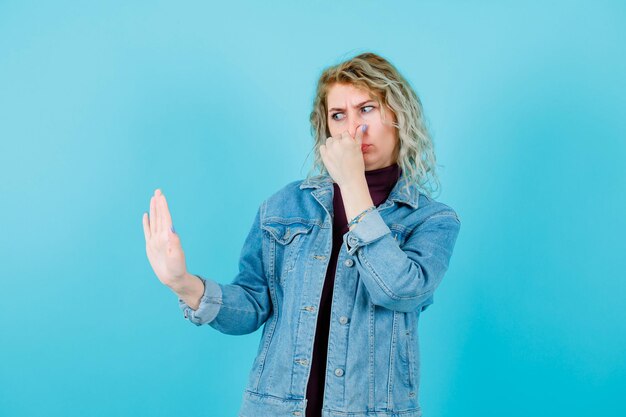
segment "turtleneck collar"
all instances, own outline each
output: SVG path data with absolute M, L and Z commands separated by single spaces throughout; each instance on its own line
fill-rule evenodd
M 401 175 L 401 169 L 399 165 L 395 163 L 390 166 L 369 171 L 365 171 L 365 176 L 372 201 L 376 207 L 385 202 Z M 341 236 L 348 231 L 347 222 L 341 191 L 337 184 L 333 183 L 335 193 L 333 197 L 334 212 L 335 214 L 333 226 L 336 231 L 334 237 L 340 245 Z
M 402 170 L 398 164 L 395 163 L 390 166 L 368 171 L 365 171 L 365 176 L 370 192 L 377 191 L 389 192 L 394 186 L 401 175 Z

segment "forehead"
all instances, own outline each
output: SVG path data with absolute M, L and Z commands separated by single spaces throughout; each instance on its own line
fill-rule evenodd
M 341 105 L 347 102 L 350 104 L 354 104 L 369 99 L 374 99 L 374 96 L 368 91 L 350 84 L 334 84 L 329 87 L 327 95 L 327 103 L 331 106 L 336 105 Z

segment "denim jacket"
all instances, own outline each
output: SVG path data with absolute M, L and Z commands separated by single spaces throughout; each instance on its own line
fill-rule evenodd
M 332 303 L 322 417 L 419 417 L 422 413 L 418 400 L 420 369 L 418 338 L 418 320 L 421 312 L 433 303 L 433 294 L 446 272 L 460 227 L 460 219 L 452 208 L 419 192 L 414 184 L 409 184 L 413 192 L 410 196 L 404 188 L 406 180 L 402 175 L 391 191 L 387 200 L 365 215 L 353 229 L 345 233 L 338 257 Z M 196 325 L 206 324 L 226 334 L 239 335 L 253 332 L 264 325 L 257 353 L 250 372 L 239 413 L 240 417 L 280 417 L 305 416 L 306 396 L 319 302 L 332 248 L 333 200 L 333 181 L 327 174 L 289 183 L 261 203 L 240 254 L 239 271 L 230 285 L 201 277 L 205 287 L 198 310 L 193 310 L 179 298 L 179 305 L 187 319 Z

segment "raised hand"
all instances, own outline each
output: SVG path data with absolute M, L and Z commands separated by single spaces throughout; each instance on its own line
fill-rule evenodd
M 325 166 L 329 174 L 336 183 L 340 186 L 351 183 L 354 180 L 364 180 L 364 175 L 365 167 L 362 150 L 362 141 L 364 129 L 367 129 L 367 125 L 360 125 L 356 130 L 354 138 L 347 130 L 338 135 L 327 138 L 325 144 L 320 145 L 319 151 Z
M 151 266 L 159 280 L 165 285 L 171 288 L 183 280 L 187 272 L 185 258 L 181 243 L 178 234 L 174 233 L 172 221 L 166 200 L 160 189 L 156 189 L 154 194 L 150 200 L 150 213 L 149 218 L 147 213 L 143 213 L 143 227 L 146 243 L 146 252 Z

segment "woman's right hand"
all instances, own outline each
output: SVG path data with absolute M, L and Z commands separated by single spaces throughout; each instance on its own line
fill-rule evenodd
M 171 288 L 183 280 L 187 272 L 185 258 L 179 237 L 172 229 L 172 221 L 166 200 L 160 189 L 156 189 L 154 194 L 150 200 L 150 213 L 149 218 L 147 213 L 143 213 L 143 227 L 146 243 L 146 251 L 151 266 L 159 280 L 165 285 Z

